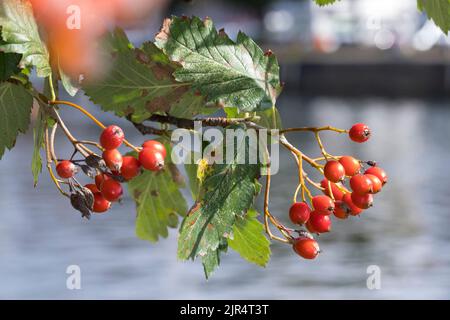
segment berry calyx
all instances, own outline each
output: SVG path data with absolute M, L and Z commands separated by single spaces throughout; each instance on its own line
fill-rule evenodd
M 113 179 L 109 179 L 104 181 L 102 186 L 101 193 L 105 199 L 111 202 L 117 201 L 122 195 L 123 191 L 122 187 L 120 183 Z
M 111 125 L 104 129 L 100 137 L 100 143 L 105 150 L 110 150 L 118 148 L 123 142 L 125 137 L 124 134 L 123 130 L 119 127 L 115 125 Z
M 147 148 L 153 150 L 154 152 L 158 152 L 162 154 L 162 155 L 165 160 L 166 154 L 166 149 L 164 145 L 158 141 L 154 140 L 148 140 L 144 142 L 142 146 L 143 148 Z
M 366 141 L 370 138 L 371 134 L 371 131 L 369 127 L 365 124 L 361 123 L 358 123 L 353 125 L 349 131 L 349 136 L 351 140 L 358 143 L 362 143 Z
M 86 184 L 85 187 L 86 188 L 90 190 L 93 194 L 100 192 L 97 186 L 95 185 L 97 184 Z
M 376 166 L 368 168 L 365 172 L 365 174 L 370 174 L 374 175 L 379 178 L 382 183 L 383 187 L 388 181 L 388 177 L 386 173 L 382 168 Z
M 350 180 L 350 186 L 353 191 L 354 192 L 361 195 L 364 195 L 372 192 L 373 184 L 372 185 L 372 180 L 368 177 L 365 175 L 360 174 L 353 176 Z
M 340 162 L 333 160 L 326 162 L 324 169 L 324 174 L 326 178 L 330 181 L 335 183 L 340 182 L 345 178 L 346 171 L 345 171 L 344 167 Z
M 359 161 L 353 157 L 349 156 L 343 156 L 339 159 L 339 163 L 344 167 L 346 176 L 353 176 L 359 173 L 361 169 L 361 165 Z
M 66 160 L 62 160 L 64 161 L 59 162 L 56 168 L 57 173 L 61 178 L 66 179 L 73 177 L 77 172 L 77 169 L 74 163 L 70 161 Z
M 356 193 L 352 193 L 351 195 L 351 199 L 354 205 L 362 209 L 367 209 L 373 206 L 373 196 L 372 194 L 368 194 L 362 195 Z
M 310 224 L 315 233 L 325 233 L 330 231 L 331 229 L 331 220 L 329 216 L 330 215 L 327 215 L 321 214 L 316 211 L 312 211 L 310 217 L 308 221 Z
M 344 193 L 340 190 L 336 184 L 332 182 L 328 182 L 328 180 L 327 179 L 323 179 L 321 182 L 321 187 L 324 188 L 323 193 L 328 196 L 331 197 L 332 194 L 334 198 L 336 200 L 342 200 Z M 331 191 L 330 188 L 329 183 L 331 186 Z
M 305 238 L 298 238 L 294 240 L 293 247 L 294 250 L 297 254 L 306 259 L 315 259 L 320 252 L 320 249 L 318 243 L 313 239 L 308 238 L 304 237 Z
M 374 175 L 370 174 L 365 174 L 372 182 L 372 194 L 375 194 L 381 191 L 382 187 L 382 183 L 378 177 Z
M 107 175 L 103 173 L 99 173 L 95 178 L 95 183 L 99 191 L 101 191 L 103 186 L 104 181 L 106 181 L 112 179 L 112 178 Z
M 308 205 L 304 202 L 295 202 L 290 208 L 289 212 L 289 216 L 292 223 L 301 225 L 307 222 L 310 216 L 311 210 Z
M 103 195 L 99 192 L 95 193 L 94 194 L 94 202 L 93 209 L 92 211 L 96 213 L 102 213 L 108 211 L 111 206 L 111 202 L 105 199 Z
M 329 197 L 325 195 L 317 195 L 319 196 L 314 196 L 312 199 L 312 203 L 313 207 L 317 213 L 324 215 L 328 215 L 332 213 L 334 209 L 334 204 L 333 200 Z
M 121 174 L 126 180 L 130 180 L 139 175 L 141 169 L 141 165 L 139 161 L 139 160 L 134 157 L 130 156 L 124 156 L 122 165 L 121 170 Z
M 151 171 L 157 171 L 161 170 L 164 166 L 164 159 L 163 155 L 159 152 L 155 152 L 155 151 L 149 148 L 145 148 L 140 151 L 139 156 L 139 161 L 144 168 Z
M 345 194 L 343 199 L 343 203 L 342 207 L 346 210 L 348 214 L 355 216 L 356 216 L 363 212 L 363 209 L 360 208 L 355 205 L 352 200 L 351 195 L 352 194 L 349 193 Z
M 111 150 L 106 150 L 104 151 L 102 156 L 108 168 L 112 170 L 113 171 L 119 172 L 122 166 L 123 162 L 123 158 L 120 152 L 116 149 L 109 149 Z

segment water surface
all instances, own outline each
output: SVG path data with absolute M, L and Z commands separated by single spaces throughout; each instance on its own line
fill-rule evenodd
M 324 140 L 330 152 L 337 154 L 350 153 L 364 159 L 376 159 L 389 173 L 390 181 L 382 194 L 377 196 L 375 206 L 361 217 L 342 221 L 334 221 L 332 233 L 320 236 L 322 255 L 315 261 L 300 260 L 287 246 L 274 244 L 272 260 L 265 269 L 248 264 L 232 251 L 223 257 L 221 267 L 209 281 L 205 281 L 200 263 L 178 262 L 176 258 L 176 231 L 156 245 L 137 239 L 134 234 L 135 205 L 126 197 L 122 206 L 115 206 L 108 214 L 95 217 L 89 221 L 82 220 L 52 186 L 47 175 L 43 174 L 37 189 L 33 189 L 29 168 L 32 149 L 32 138 L 30 134 L 19 137 L 14 152 L 7 152 L 0 164 L 0 298 L 51 299 L 97 298 L 180 299 L 243 299 L 384 298 L 450 298 L 450 172 L 447 167 L 450 152 L 448 146 L 450 135 L 450 103 L 414 100 L 352 99 L 348 100 L 321 98 L 302 99 L 294 96 L 284 96 L 279 103 L 284 126 L 322 125 L 329 124 L 344 128 L 357 121 L 367 122 L 375 133 L 369 144 L 350 143 L 346 137 L 325 133 Z M 271 198 L 271 211 L 285 221 L 291 195 L 295 187 L 295 164 L 288 153 L 283 152 L 281 171 L 274 177 Z M 72 111 L 64 111 L 64 115 L 77 135 L 87 138 L 98 136 L 98 130 L 88 123 L 81 125 L 79 116 Z M 66 267 L 73 264 L 80 265 L 82 273 L 82 290 L 66 290 Z M 313 138 L 308 132 L 289 135 L 292 142 L 309 154 L 318 154 Z M 366 284 L 368 265 L 377 265 L 382 269 L 381 290 L 368 290 Z M 143 139 L 125 122 L 119 121 L 125 128 L 130 139 L 137 143 Z M 71 151 L 63 139 L 59 139 L 58 149 L 68 157 Z M 107 123 L 117 122 L 112 116 L 102 116 Z

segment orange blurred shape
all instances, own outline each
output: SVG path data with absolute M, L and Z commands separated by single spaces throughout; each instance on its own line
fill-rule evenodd
M 53 64 L 57 53 L 59 65 L 66 73 L 74 77 L 85 73 L 95 74 L 100 68 L 99 53 L 96 46 L 100 36 L 115 24 L 122 24 L 129 25 L 138 23 L 152 12 L 162 7 L 168 0 L 30 0 L 37 20 L 44 32 L 53 57 Z
M 95 76 L 100 71 L 102 62 L 99 58 L 99 52 L 96 47 L 96 39 L 77 30 L 59 29 L 61 30 L 55 30 L 48 35 L 48 46 L 49 46 L 54 65 L 58 65 L 64 72 L 74 78 L 78 78 L 80 74 Z

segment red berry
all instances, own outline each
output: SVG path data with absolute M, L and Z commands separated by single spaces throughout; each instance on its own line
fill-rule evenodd
M 100 137 L 100 143 L 105 150 L 110 150 L 118 148 L 122 143 L 124 140 L 124 133 L 123 131 L 120 127 L 113 125 L 110 126 L 104 129 Z
M 362 123 L 358 123 L 353 125 L 349 131 L 349 136 L 351 140 L 358 143 L 362 143 L 366 141 L 370 138 L 371 133 L 370 128 L 366 125 Z
M 349 214 L 344 206 L 344 203 L 341 201 L 336 201 L 335 204 L 335 209 L 333 212 L 334 216 L 338 218 L 339 219 L 347 219 Z
M 355 205 L 352 200 L 351 198 L 351 194 L 349 193 L 348 193 L 344 195 L 343 202 L 343 208 L 350 214 L 354 216 L 356 216 L 360 214 L 363 210 Z
M 308 219 L 308 220 L 305 224 L 306 229 L 311 233 L 319 233 L 315 231 L 311 224 L 310 219 Z
M 345 174 L 348 176 L 353 176 L 359 173 L 361 168 L 361 166 L 360 162 L 356 159 L 350 156 L 342 156 L 339 160 L 340 164 L 341 163 L 345 170 Z
M 382 190 L 382 183 L 378 177 L 374 175 L 370 174 L 365 174 L 372 182 L 372 193 L 375 194 Z
M 164 159 L 163 155 L 159 152 L 156 152 L 149 148 L 145 148 L 140 151 L 139 156 L 139 161 L 145 169 L 152 171 L 157 171 L 161 170 L 164 166 Z
M 331 197 L 331 194 L 332 193 L 335 200 L 342 200 L 344 193 L 339 189 L 335 183 L 331 182 L 330 181 L 331 189 L 331 193 L 330 194 L 330 189 L 329 184 L 327 179 L 323 179 L 321 182 L 321 187 L 325 189 L 323 192 L 326 195 L 330 197 Z
M 382 183 L 383 187 L 388 181 L 388 177 L 385 171 L 379 167 L 376 166 L 368 168 L 365 172 L 365 174 L 370 174 L 374 175 L 378 177 Z
M 94 193 L 94 201 L 93 212 L 100 213 L 106 212 L 110 207 L 112 203 L 105 199 L 101 193 L 97 192 L 98 193 Z
M 101 173 L 95 177 L 95 183 L 99 191 L 101 191 L 104 181 L 112 179 L 108 175 Z
M 317 195 L 319 196 L 314 196 L 312 200 L 312 204 L 316 212 L 324 215 L 328 215 L 332 213 L 334 209 L 334 204 L 333 200 L 329 197 L 325 195 Z
M 126 180 L 130 180 L 139 175 L 141 167 L 139 160 L 134 157 L 130 156 L 124 156 L 123 159 L 123 163 L 121 169 L 121 174 Z
M 102 187 L 101 192 L 104 198 L 109 201 L 113 202 L 118 200 L 122 195 L 123 191 L 122 187 L 120 183 L 113 179 L 109 179 L 104 181 Z
M 102 156 L 107 166 L 107 167 L 113 171 L 120 171 L 121 168 L 123 163 L 123 158 L 120 152 L 116 149 L 112 149 L 110 150 L 106 150 L 104 151 Z
M 352 190 L 356 193 L 362 195 L 373 192 L 372 191 L 373 185 L 372 186 L 372 181 L 368 176 L 359 174 L 354 176 L 350 179 L 350 185 Z
M 354 205 L 362 209 L 366 209 L 370 208 L 373 204 L 373 195 L 371 194 L 360 195 L 356 193 L 352 193 L 351 195 L 351 199 Z
M 57 166 L 56 167 L 57 174 L 62 178 L 67 179 L 72 177 L 76 174 L 77 170 L 75 164 L 70 161 L 66 160 L 62 160 L 64 161 L 59 162 Z
M 299 224 L 301 225 L 307 222 L 310 216 L 311 209 L 309 207 L 305 202 L 295 202 L 291 207 L 289 211 L 289 216 L 291 220 L 294 224 Z
M 324 174 L 326 178 L 330 181 L 335 183 L 340 182 L 345 178 L 345 170 L 343 166 L 340 162 L 333 160 L 326 162 L 324 169 Z
M 142 146 L 144 148 L 148 148 L 156 152 L 160 152 L 165 159 L 166 155 L 166 150 L 164 145 L 158 141 L 154 140 L 148 140 L 144 142 Z
M 315 233 L 322 233 L 329 232 L 331 229 L 331 220 L 329 216 L 330 215 L 327 215 L 321 214 L 316 211 L 312 211 L 310 217 L 311 218 L 307 221 L 311 223 L 310 224 Z
M 85 187 L 86 188 L 90 190 L 91 192 L 95 194 L 96 193 L 100 192 L 97 186 L 95 185 L 97 184 L 86 184 Z
M 293 247 L 294 250 L 297 254 L 306 259 L 315 259 L 320 252 L 320 249 L 318 243 L 313 239 L 308 238 L 304 237 L 305 238 L 298 238 L 294 240 Z

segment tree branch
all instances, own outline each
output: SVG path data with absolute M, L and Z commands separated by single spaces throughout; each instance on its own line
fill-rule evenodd
M 245 123 L 248 127 L 253 128 L 258 130 L 264 128 L 251 121 L 247 118 L 236 118 L 214 117 L 205 118 L 197 119 L 192 119 L 180 118 L 168 115 L 152 114 L 146 121 L 156 122 L 164 124 L 168 124 L 176 126 L 177 128 L 181 128 L 191 130 L 195 128 L 195 122 L 201 122 L 202 126 L 213 127 L 226 127 L 237 124 L 241 123 Z M 163 135 L 167 134 L 167 131 L 159 129 L 146 125 L 142 123 L 137 123 L 132 120 L 131 115 L 126 118 L 144 135 L 148 134 Z

